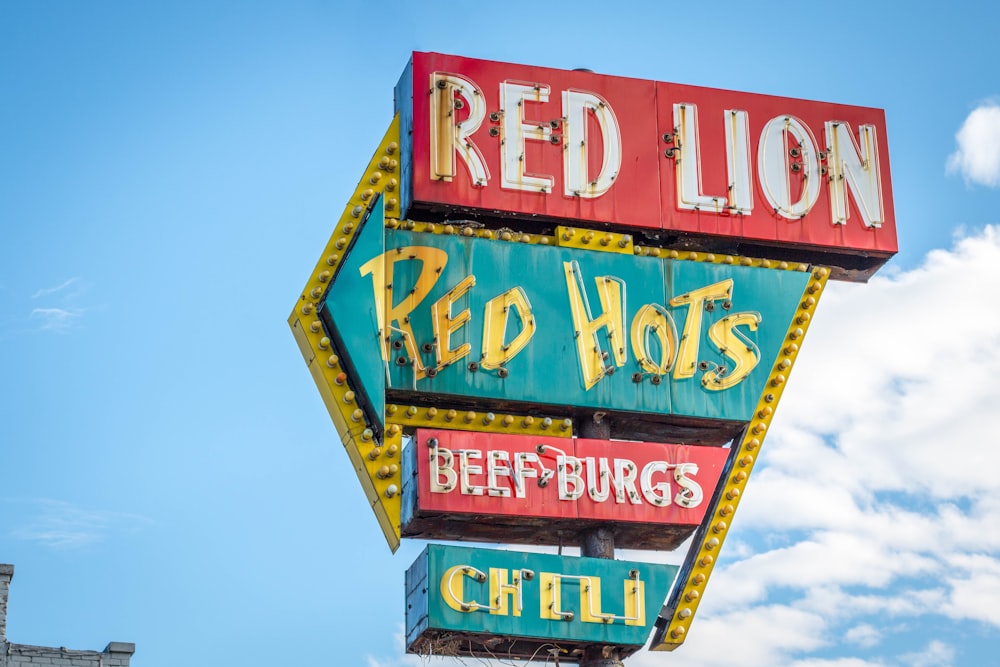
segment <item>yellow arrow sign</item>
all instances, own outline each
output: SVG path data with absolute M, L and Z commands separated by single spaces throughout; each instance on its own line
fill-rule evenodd
M 399 169 L 399 124 L 397 116 L 390 126 L 348 203 L 331 237 L 287 320 L 391 550 L 395 553 L 400 541 L 401 485 L 401 453 L 403 428 L 430 427 L 521 434 L 540 434 L 571 437 L 573 422 L 568 418 L 556 419 L 517 414 L 491 413 L 480 415 L 468 410 L 384 404 L 384 386 L 371 388 L 370 383 L 379 376 L 361 378 L 347 353 L 359 351 L 344 349 L 338 342 L 337 332 L 322 312 L 328 291 L 334 287 L 338 273 L 363 226 L 369 224 L 383 225 L 383 211 L 389 225 L 398 226 L 398 220 L 390 218 L 398 209 Z M 378 345 L 372 344 L 367 352 L 378 355 Z
M 399 118 L 393 121 L 356 188 L 288 320 L 301 351 L 389 545 L 394 552 L 400 541 L 402 435 L 417 427 L 572 436 L 573 422 L 561 415 L 547 418 L 508 414 L 480 414 L 450 406 L 433 407 L 385 404 L 385 386 L 379 378 L 360 377 L 341 343 L 332 320 L 321 312 L 346 256 L 365 223 L 432 233 L 458 233 L 449 225 L 398 220 L 400 177 Z M 714 496 L 708 518 L 700 529 L 674 590 L 661 613 L 651 647 L 657 650 L 671 650 L 684 641 L 750 475 L 829 273 L 828 269 L 773 261 L 686 251 L 681 258 L 678 251 L 634 246 L 630 237 L 608 237 L 605 250 L 659 256 L 662 251 L 672 258 L 767 268 L 811 270 L 811 277 L 750 422 L 732 445 L 727 475 Z M 591 231 L 558 227 L 555 238 L 467 226 L 460 230 L 461 235 L 549 245 L 589 245 Z M 378 355 L 379 344 L 369 346 Z

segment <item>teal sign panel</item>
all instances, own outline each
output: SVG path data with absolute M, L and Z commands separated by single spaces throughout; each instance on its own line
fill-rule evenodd
M 360 266 L 373 257 L 381 257 L 384 251 L 384 199 L 378 196 L 360 223 L 351 243 L 345 250 L 346 254 L 329 290 L 321 314 L 328 324 L 327 329 L 337 338 L 337 348 L 344 355 L 340 362 L 351 370 L 351 377 L 358 383 L 364 395 L 359 402 L 369 412 L 369 423 L 384 427 L 385 394 L 387 383 L 384 363 L 378 350 L 379 330 L 375 299 L 371 295 L 371 279 L 361 275 Z
M 482 238 L 387 229 L 382 233 L 370 222 L 363 230 L 327 301 L 331 311 L 345 313 L 339 328 L 350 346 L 351 359 L 364 359 L 364 375 L 379 375 L 389 390 L 446 396 L 489 405 L 525 404 L 676 416 L 698 420 L 748 421 L 764 389 L 810 275 L 806 272 L 663 258 Z
M 492 645 L 503 642 L 503 655 L 528 658 L 544 642 L 558 642 L 563 648 L 593 644 L 639 648 L 644 644 L 679 568 L 671 565 L 439 545 L 429 545 L 406 572 L 407 606 L 406 623 L 407 651 L 424 654 L 437 653 L 446 639 L 459 633 L 470 640 L 460 648 L 477 653 L 478 638 L 494 638 Z

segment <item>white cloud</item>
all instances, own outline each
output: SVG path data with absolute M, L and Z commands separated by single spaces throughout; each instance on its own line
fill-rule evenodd
M 996 103 L 987 103 L 973 110 L 956 134 L 957 150 L 948 157 L 947 166 L 947 173 L 959 172 L 968 183 L 975 183 L 992 187 L 1000 187 L 1000 106 Z
M 38 289 L 32 294 L 31 299 L 39 299 L 50 302 L 45 305 L 33 308 L 30 313 L 29 319 L 38 323 L 38 330 L 60 333 L 66 333 L 79 324 L 87 309 L 77 305 L 79 297 L 87 291 L 88 285 L 83 282 L 80 277 L 72 277 L 57 285 Z
M 902 662 L 909 667 L 948 667 L 954 663 L 954 649 L 948 645 L 936 640 L 930 642 L 922 651 L 902 656 Z
M 789 667 L 885 667 L 885 663 L 878 661 L 872 661 L 855 658 L 838 658 L 834 659 L 814 659 L 798 660 L 791 663 Z
M 960 623 L 973 634 L 1000 640 L 996 601 L 1000 599 L 1000 491 L 993 459 L 993 435 L 1000 427 L 1000 313 L 991 290 L 1000 282 L 1000 228 L 989 227 L 955 242 L 953 249 L 932 252 L 920 268 L 873 279 L 868 285 L 831 284 L 821 302 L 741 506 L 685 643 L 670 654 L 642 651 L 625 661 L 632 667 L 657 667 L 673 662 L 721 667 L 737 660 L 742 667 L 946 667 L 957 662 L 954 646 L 927 638 L 925 629 Z M 369 667 L 411 664 L 372 662 Z M 664 554 L 648 554 L 645 559 L 663 560 Z
M 958 619 L 974 619 L 1000 628 L 1000 616 L 997 612 L 997 604 L 1000 599 L 1000 560 L 994 556 L 974 554 L 960 554 L 948 559 L 953 568 L 947 582 L 952 588 L 948 601 L 941 610 L 950 617 Z
M 14 539 L 36 542 L 45 547 L 56 550 L 71 550 L 85 548 L 102 541 L 111 533 L 135 529 L 139 526 L 150 522 L 149 518 L 129 513 L 86 509 L 65 501 L 41 498 L 25 501 L 6 499 L 7 503 L 16 502 L 27 503 L 31 508 L 20 514 L 25 517 L 20 524 L 12 527 L 9 534 Z
M 833 284 L 819 305 L 814 325 L 777 416 L 774 441 L 768 443 L 785 462 L 797 457 L 787 472 L 796 475 L 809 472 L 811 455 L 820 454 L 825 470 L 815 481 L 849 489 L 861 499 L 868 493 L 903 491 L 927 496 L 926 500 L 970 497 L 996 490 L 989 448 L 981 446 L 983 435 L 1000 428 L 1000 411 L 995 410 L 1000 391 L 993 380 L 1000 371 L 1000 309 L 993 308 L 986 294 L 1000 279 L 1000 230 L 989 226 L 979 236 L 960 240 L 952 252 L 934 251 L 920 269 L 888 278 L 875 278 L 867 285 Z M 798 449 L 800 433 L 813 437 L 809 458 L 788 450 Z
M 80 278 L 78 277 L 73 277 L 54 287 L 42 288 L 36 291 L 32 296 L 33 299 L 38 298 L 60 292 L 72 286 L 79 284 Z
M 405 632 L 403 626 L 398 626 L 396 631 L 393 635 L 393 645 L 397 651 L 396 655 L 388 657 L 384 656 L 375 656 L 370 654 L 366 656 L 367 667 L 411 667 L 424 666 L 428 664 L 429 659 L 417 655 L 405 653 Z M 448 659 L 439 659 L 440 664 L 461 664 Z
M 849 629 L 844 635 L 845 641 L 865 647 L 869 647 L 877 645 L 882 640 L 882 632 L 870 624 L 863 623 Z
M 676 651 L 695 664 L 714 664 L 713 645 L 729 637 L 753 637 L 754 649 L 741 657 L 742 665 L 878 665 L 944 666 L 954 663 L 954 648 L 940 642 L 925 643 L 915 619 L 937 623 L 966 620 L 989 634 L 1000 626 L 995 609 L 1000 593 L 1000 488 L 993 470 L 991 434 L 1000 428 L 1000 386 L 994 381 L 1000 371 L 1000 313 L 989 296 L 992 285 L 1000 284 L 1000 230 L 992 227 L 957 241 L 953 250 L 932 252 L 920 269 L 874 279 L 867 285 L 831 284 L 824 296 L 761 455 L 762 468 L 755 473 L 733 525 L 733 537 L 757 547 L 757 552 L 716 570 L 686 642 Z M 923 650 L 870 661 L 869 650 L 890 632 L 903 643 Z M 838 645 L 837 660 L 810 655 L 830 641 Z M 792 622 L 762 627 L 760 619 L 778 617 L 781 609 Z
M 812 651 L 828 645 L 833 639 L 824 632 L 826 621 L 817 614 L 785 605 L 764 605 L 753 608 L 752 614 L 737 606 L 723 613 L 706 614 L 694 622 L 691 633 L 683 645 L 675 649 L 669 658 L 659 652 L 640 652 L 624 661 L 630 667 L 661 667 L 672 664 L 689 664 L 704 667 L 730 667 L 735 662 L 744 667 L 760 665 L 774 666 L 788 664 L 787 655 L 802 651 Z M 719 584 L 713 580 L 713 587 Z
M 63 333 L 72 328 L 84 314 L 84 310 L 79 308 L 36 308 L 31 311 L 30 318 L 33 320 L 40 321 L 40 329 L 46 331 L 51 331 Z

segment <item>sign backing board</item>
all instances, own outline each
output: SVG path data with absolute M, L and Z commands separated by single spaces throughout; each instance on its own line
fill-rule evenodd
M 333 277 L 338 274 L 345 251 L 352 247 L 359 228 L 374 214 L 376 220 L 372 226 L 381 228 L 383 211 L 398 214 L 398 175 L 399 123 L 397 117 L 392 122 L 343 211 L 288 319 L 288 323 L 366 496 L 390 548 L 395 551 L 399 544 L 399 527 L 400 487 L 398 478 L 378 475 L 386 460 L 370 456 L 373 445 L 400 446 L 399 431 L 380 438 L 381 431 L 376 431 L 382 421 L 375 406 L 385 394 L 376 384 L 380 375 L 360 377 L 356 370 L 359 364 L 364 368 L 364 357 L 349 360 L 331 328 L 319 317 Z M 376 194 L 387 193 L 384 201 L 373 210 Z
M 729 450 L 714 447 L 425 429 L 418 429 L 411 445 L 404 449 L 402 531 L 404 537 L 535 545 L 573 543 L 581 530 L 611 525 L 617 548 L 673 550 L 700 525 L 724 467 Z
M 879 109 L 466 58 L 435 53 L 415 53 L 396 88 L 396 105 L 404 130 L 402 194 L 403 214 L 418 218 L 504 217 L 598 226 L 661 234 L 699 249 L 816 262 L 836 267 L 834 278 L 866 281 L 897 249 L 884 111 Z
M 750 418 L 811 278 L 804 265 L 785 265 L 785 269 L 741 264 L 732 257 L 698 254 L 670 257 L 640 256 L 551 244 L 505 241 L 495 238 L 389 229 L 369 223 L 360 228 L 321 308 L 321 315 L 351 349 L 348 356 L 365 364 L 365 375 L 400 401 L 449 401 L 501 410 L 602 411 L 623 415 L 621 439 L 644 434 L 644 420 L 702 429 L 705 440 L 719 445 L 729 440 Z M 382 416 L 375 408 L 369 416 L 381 425 Z
M 749 422 L 741 425 L 740 435 L 732 444 L 728 471 L 712 502 L 709 521 L 703 522 L 687 560 L 682 579 L 661 612 L 652 648 L 669 651 L 683 642 L 723 542 L 793 364 L 831 271 L 799 263 L 634 245 L 627 235 L 557 227 L 555 236 L 479 228 L 469 223 L 457 226 L 398 220 L 400 163 L 393 157 L 400 151 L 398 121 L 394 120 L 349 202 L 288 320 L 302 353 L 392 551 L 399 545 L 400 496 L 398 459 L 404 430 L 425 427 L 569 437 L 573 432 L 573 422 L 565 410 L 547 413 L 532 409 L 531 413 L 480 412 L 458 403 L 450 405 L 429 401 L 408 405 L 395 399 L 420 396 L 412 392 L 395 396 L 380 415 L 376 406 L 382 403 L 365 395 L 377 385 L 367 388 L 355 374 L 358 366 L 351 359 L 356 351 L 338 348 L 346 339 L 335 332 L 331 317 L 321 317 L 333 279 L 342 267 L 344 253 L 354 248 L 354 238 L 376 210 L 375 197 L 384 196 L 385 225 L 420 233 L 455 234 L 457 229 L 466 238 L 582 249 L 596 241 L 608 249 L 625 254 L 784 271 L 808 272 L 807 283 Z
M 395 552 L 400 542 L 400 509 L 401 489 L 399 455 L 403 445 L 403 430 L 419 426 L 571 437 L 574 422 L 566 415 L 488 413 L 491 418 L 487 425 L 475 412 L 395 403 L 385 404 L 384 372 L 371 369 L 383 367 L 378 345 L 358 345 L 352 334 L 364 337 L 369 333 L 362 327 L 352 333 L 350 327 L 337 327 L 327 302 L 331 287 L 356 245 L 363 229 L 376 230 L 376 235 L 359 246 L 373 253 L 380 242 L 385 218 L 398 223 L 399 201 L 399 119 L 394 119 L 365 169 L 288 318 L 288 324 L 390 549 Z M 360 301 L 342 304 L 348 316 L 353 312 L 373 321 L 372 309 Z
M 660 600 L 666 596 L 678 568 L 670 565 L 439 545 L 431 544 L 421 554 L 406 572 L 406 651 L 426 655 L 447 655 L 457 649 L 464 655 L 521 658 L 551 657 L 545 647 L 557 647 L 556 658 L 571 659 L 573 651 L 592 645 L 621 646 L 623 657 L 639 649 L 646 642 Z

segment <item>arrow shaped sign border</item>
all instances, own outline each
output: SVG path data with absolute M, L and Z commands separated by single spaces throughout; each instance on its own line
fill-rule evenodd
M 455 233 L 441 225 L 408 221 L 401 223 L 390 216 L 398 210 L 399 117 L 395 117 L 342 214 L 328 244 L 287 320 L 392 552 L 399 547 L 400 492 L 397 477 L 381 475 L 390 451 L 401 451 L 403 430 L 418 426 L 501 432 L 572 436 L 572 419 L 541 419 L 526 415 L 463 412 L 445 408 L 386 405 L 384 417 L 380 412 L 381 401 L 371 399 L 362 380 L 353 376 L 354 369 L 330 335 L 338 336 L 322 318 L 321 307 L 346 254 L 366 222 L 380 228 L 381 207 L 390 218 L 384 224 L 422 232 Z M 746 485 L 821 294 L 829 277 L 829 269 L 735 256 L 718 258 L 711 254 L 635 247 L 635 254 L 714 262 L 718 261 L 765 268 L 811 270 L 813 279 L 808 283 L 753 418 L 734 442 L 724 483 L 717 490 L 710 510 L 682 567 L 680 577 L 657 622 L 651 646 L 653 650 L 673 650 L 684 641 Z M 514 242 L 559 244 L 560 234 L 556 238 L 514 233 Z M 468 235 L 485 236 L 493 231 L 468 228 Z
M 324 250 L 288 319 L 289 325 L 391 551 L 395 553 L 400 543 L 401 488 L 397 453 L 401 451 L 403 429 L 419 426 L 523 434 L 539 434 L 572 437 L 573 419 L 489 412 L 480 415 L 475 412 L 391 404 L 379 409 L 385 400 L 371 397 L 368 392 L 374 390 L 355 375 L 358 362 L 350 360 L 330 316 L 321 312 L 329 291 L 363 230 L 382 232 L 381 210 L 387 213 L 398 211 L 399 165 L 395 157 L 399 149 L 399 116 L 393 120 L 344 210 Z M 390 218 L 385 225 L 399 225 L 399 221 Z
M 695 534 L 691 547 L 678 576 L 677 582 L 657 621 L 650 646 L 651 650 L 672 651 L 683 643 L 699 605 L 751 473 L 758 458 L 766 435 L 822 293 L 830 275 L 828 267 L 817 267 L 812 272 L 812 280 L 807 284 L 796 314 L 785 337 L 783 347 L 772 369 L 751 421 L 746 425 L 741 436 L 733 442 L 722 482 L 718 486 L 705 519 Z
M 349 373 L 350 368 L 342 361 L 343 351 L 336 348 L 320 316 L 320 306 L 358 231 L 369 217 L 375 200 L 387 211 L 398 210 L 398 198 L 394 196 L 398 189 L 399 119 L 397 115 L 392 122 L 341 216 L 288 321 L 301 351 L 391 550 L 395 552 L 399 545 L 400 494 L 389 492 L 393 482 L 379 474 L 384 463 L 362 454 L 376 443 L 375 434 L 358 399 L 364 393 L 360 381 Z M 401 432 L 390 434 L 392 442 L 382 442 L 387 448 L 394 443 L 399 448 Z M 387 194 L 383 201 L 377 196 Z

